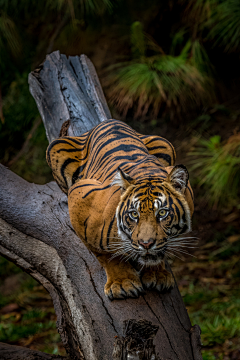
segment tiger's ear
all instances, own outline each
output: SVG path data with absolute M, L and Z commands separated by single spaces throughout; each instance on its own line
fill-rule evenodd
M 185 166 L 183 165 L 177 165 L 175 166 L 174 166 L 168 175 L 167 181 L 178 191 L 182 193 L 184 193 L 187 186 L 188 181 L 189 177 L 189 174 Z
M 121 187 L 124 190 L 126 190 L 129 186 L 133 184 L 134 181 L 135 180 L 131 177 L 126 173 L 122 171 L 120 167 L 118 167 L 118 170 L 112 182 L 112 186 L 116 185 Z

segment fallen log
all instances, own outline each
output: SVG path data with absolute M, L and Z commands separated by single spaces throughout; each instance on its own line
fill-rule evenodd
M 0 172 L 0 253 L 27 272 L 44 286 L 51 295 L 57 316 L 57 326 L 61 339 L 70 359 L 95 360 L 123 360 L 127 359 L 164 360 L 201 360 L 200 339 L 199 326 L 192 327 L 177 286 L 167 293 L 159 293 L 155 291 L 148 291 L 137 299 L 128 299 L 111 301 L 104 295 L 105 273 L 96 259 L 75 234 L 69 219 L 67 197 L 54 182 L 43 185 L 30 184 L 1 165 Z M 58 52 L 48 55 L 43 64 L 29 75 L 30 91 L 35 99 L 45 127 L 48 140 L 51 141 L 61 134 L 78 136 L 111 116 L 93 65 L 85 55 L 68 58 Z M 0 351 L 0 359 L 9 359 Z

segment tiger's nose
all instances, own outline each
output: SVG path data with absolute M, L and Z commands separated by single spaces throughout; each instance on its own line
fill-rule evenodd
M 140 240 L 139 243 L 141 245 L 146 249 L 150 249 L 154 244 L 155 242 L 155 240 L 153 240 L 152 238 L 147 241 Z

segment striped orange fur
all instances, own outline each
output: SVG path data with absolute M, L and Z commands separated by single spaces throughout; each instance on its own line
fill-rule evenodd
M 165 268 L 164 260 L 169 248 L 179 243 L 178 238 L 191 230 L 191 218 L 193 211 L 193 197 L 192 190 L 188 181 L 188 172 L 183 165 L 174 166 L 176 155 L 172 144 L 162 137 L 141 135 L 123 122 L 115 120 L 109 120 L 103 122 L 88 132 L 78 137 L 64 137 L 54 140 L 49 146 L 47 152 L 47 161 L 53 172 L 53 176 L 62 190 L 68 194 L 69 211 L 71 222 L 78 236 L 96 256 L 105 269 L 107 276 L 107 282 L 105 286 L 105 293 L 110 299 L 137 296 L 146 288 L 153 287 L 160 291 L 165 288 L 171 288 L 174 284 L 172 276 Z

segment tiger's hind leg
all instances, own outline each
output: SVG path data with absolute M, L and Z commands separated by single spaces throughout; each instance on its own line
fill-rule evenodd
M 54 140 L 48 147 L 46 154 L 48 165 L 52 168 L 53 176 L 59 186 L 63 192 L 68 193 L 68 189 L 79 179 L 81 178 L 87 161 L 86 138 L 86 134 L 80 137 L 65 137 Z
M 162 137 L 158 136 L 147 136 L 139 134 L 138 134 L 140 138 L 146 147 L 150 155 L 153 155 L 158 158 L 158 159 L 162 165 L 166 167 L 168 166 L 172 166 L 175 164 L 176 156 L 175 150 L 173 146 L 169 141 Z

